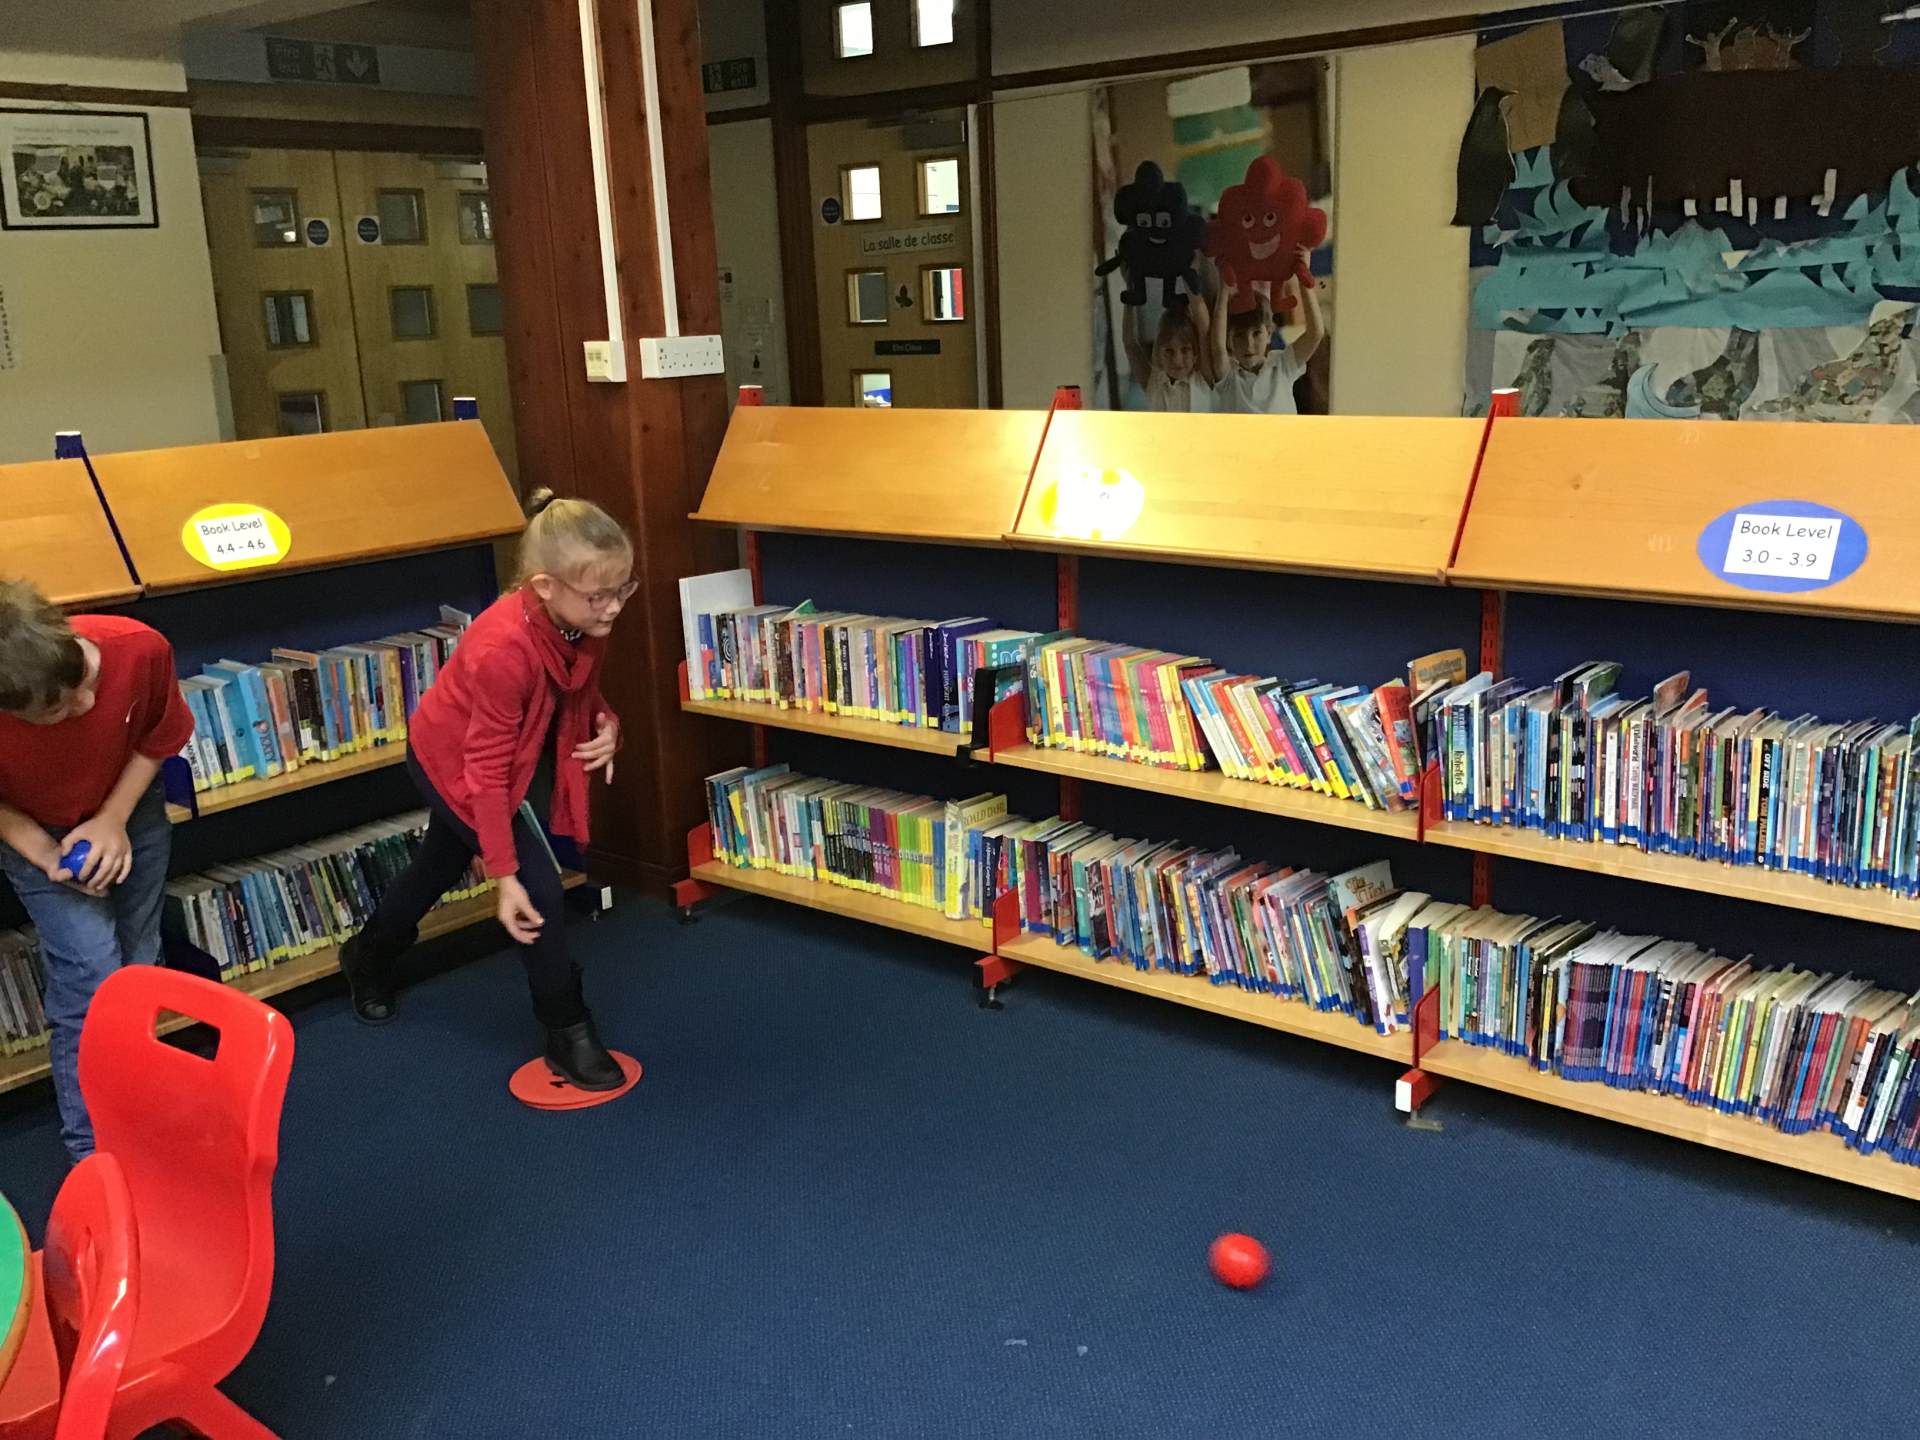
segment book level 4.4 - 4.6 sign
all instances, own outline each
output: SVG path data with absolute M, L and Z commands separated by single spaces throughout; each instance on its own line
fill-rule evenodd
M 1747 589 L 1779 593 L 1819 589 L 1849 577 L 1864 563 L 1868 549 L 1867 535 L 1858 522 L 1841 512 L 1815 502 L 1796 500 L 1774 500 L 1747 503 L 1718 517 L 1702 530 L 1697 547 L 1701 563 L 1722 580 Z
M 280 564 L 291 548 L 290 528 L 276 513 L 256 505 L 229 503 L 206 507 L 189 517 L 182 529 L 182 542 L 189 555 L 196 561 L 220 572 Z

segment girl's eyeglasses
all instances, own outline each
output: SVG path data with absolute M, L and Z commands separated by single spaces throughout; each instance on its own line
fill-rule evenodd
M 615 603 L 624 604 L 637 592 L 640 582 L 632 579 L 617 588 L 587 592 L 556 576 L 554 580 L 580 598 L 591 609 L 598 611 L 603 610 Z

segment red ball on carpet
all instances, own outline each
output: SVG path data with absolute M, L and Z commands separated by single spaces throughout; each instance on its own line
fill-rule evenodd
M 1220 1235 L 1212 1244 L 1209 1251 L 1209 1262 L 1214 1275 L 1223 1283 L 1235 1289 L 1249 1289 L 1259 1284 L 1268 1274 L 1271 1259 L 1264 1246 L 1250 1236 L 1237 1233 Z

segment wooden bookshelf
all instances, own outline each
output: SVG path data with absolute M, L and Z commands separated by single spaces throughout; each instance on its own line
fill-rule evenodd
M 1690 1105 L 1675 1097 L 1618 1089 L 1596 1082 L 1573 1082 L 1535 1070 L 1516 1058 L 1456 1041 L 1445 1041 L 1425 1051 L 1419 1063 L 1423 1071 L 1700 1144 L 1911 1199 L 1920 1199 L 1920 1168 L 1896 1162 L 1886 1155 L 1860 1155 L 1830 1132 L 1787 1135 L 1752 1118 L 1725 1114 L 1708 1107 Z
M 903 410 L 742 406 L 735 411 L 695 519 L 756 529 L 975 545 L 1002 545 L 1013 528 L 1048 418 L 1045 411 Z
M 1430 583 L 1442 582 L 1485 425 L 1473 419 L 1364 417 L 1286 417 L 1061 411 L 1051 420 L 1012 542 L 1041 548 L 1200 564 Z
M 1220 772 L 1172 770 L 1063 750 L 1024 745 L 992 751 L 983 748 L 972 752 L 975 760 L 1058 776 L 1188 799 L 1204 803 L 1381 834 L 1408 840 L 1417 838 L 1417 817 L 1412 810 L 1393 812 L 1369 809 L 1363 803 L 1301 790 L 1230 778 Z
M 248 780 L 198 793 L 196 802 L 200 816 L 231 810 L 372 771 L 403 765 L 408 755 L 405 742 L 378 746 L 331 761 L 304 762 L 296 771 L 265 779 Z M 189 822 L 195 815 L 186 806 L 168 805 L 168 818 L 175 824 Z
M 1141 971 L 1125 960 L 1095 961 L 1073 946 L 1062 946 L 1045 936 L 1025 935 L 1000 945 L 998 953 L 1003 958 L 1151 996 L 1242 1021 L 1410 1064 L 1412 1056 L 1410 1031 L 1385 1036 L 1345 1015 L 1318 1011 L 1304 1003 L 1213 984 L 1204 978 L 1181 976 L 1159 971 Z
M 82 460 L 36 461 L 0 467 L 0 577 L 29 579 L 58 607 L 76 608 L 124 603 L 138 595 L 140 587 L 129 573 Z
M 94 470 L 146 588 L 158 592 L 255 579 L 496 540 L 519 532 L 524 517 L 479 421 L 463 421 L 95 455 Z M 224 503 L 265 507 L 285 520 L 291 537 L 285 558 L 273 566 L 227 572 L 213 571 L 187 552 L 181 530 L 191 516 L 205 507 Z
M 1494 421 L 1450 580 L 1455 584 L 1900 621 L 1920 620 L 1920 514 L 1904 487 L 1888 479 L 1912 470 L 1916 446 L 1902 426 L 1503 418 Z M 1854 574 L 1825 588 L 1791 594 L 1749 590 L 1720 579 L 1701 562 L 1696 546 L 1703 528 L 1726 511 L 1779 499 L 1808 499 L 1841 510 L 1868 533 L 1868 559 Z
M 303 956 L 295 957 L 265 970 L 243 974 L 226 983 L 254 997 L 265 1000 L 339 973 L 338 947 L 329 945 Z M 495 897 L 488 893 L 442 905 L 424 917 L 419 928 L 419 940 L 429 940 L 492 919 L 495 914 Z M 0 1057 L 0 1094 L 47 1077 L 51 1071 L 44 1046 L 18 1055 Z M 186 1017 L 176 1016 L 159 1024 L 159 1033 L 174 1033 L 194 1023 Z M 587 884 L 587 875 L 568 871 L 563 878 L 564 889 L 575 889 Z
M 1896 896 L 1884 890 L 1855 889 L 1802 875 L 1663 854 L 1648 854 L 1632 846 L 1551 839 L 1536 831 L 1453 822 L 1428 827 L 1427 842 L 1497 856 L 1626 878 L 1632 880 L 1907 929 L 1920 929 L 1920 901 Z
M 713 859 L 692 867 L 689 878 L 714 886 L 778 899 L 823 912 L 837 914 L 985 953 L 993 950 L 992 931 L 977 920 L 949 920 L 943 913 L 874 894 L 823 882 L 782 875 L 770 870 L 743 869 Z
M 909 726 L 744 701 L 682 699 L 681 706 L 684 712 L 897 748 L 952 757 L 966 745 L 968 738 L 953 732 Z

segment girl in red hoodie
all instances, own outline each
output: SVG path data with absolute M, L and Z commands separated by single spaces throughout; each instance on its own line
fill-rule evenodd
M 521 948 L 537 1019 L 546 1029 L 546 1061 L 553 1071 L 584 1090 L 617 1089 L 623 1072 L 597 1037 L 564 936 L 560 870 L 533 815 L 535 805 L 547 809 L 550 829 L 584 845 L 588 838 L 588 782 L 598 772 L 611 784 L 621 727 L 598 687 L 607 636 L 633 590 L 631 541 L 614 519 L 588 501 L 555 498 L 544 488 L 529 498 L 529 521 L 520 546 L 520 584 L 475 619 L 410 721 L 408 767 L 432 814 L 424 840 L 410 867 L 392 882 L 367 926 L 344 946 L 342 962 L 357 1019 L 383 1025 L 395 1015 L 392 963 L 416 939 L 418 923 L 479 854 L 496 885 L 498 920 Z

